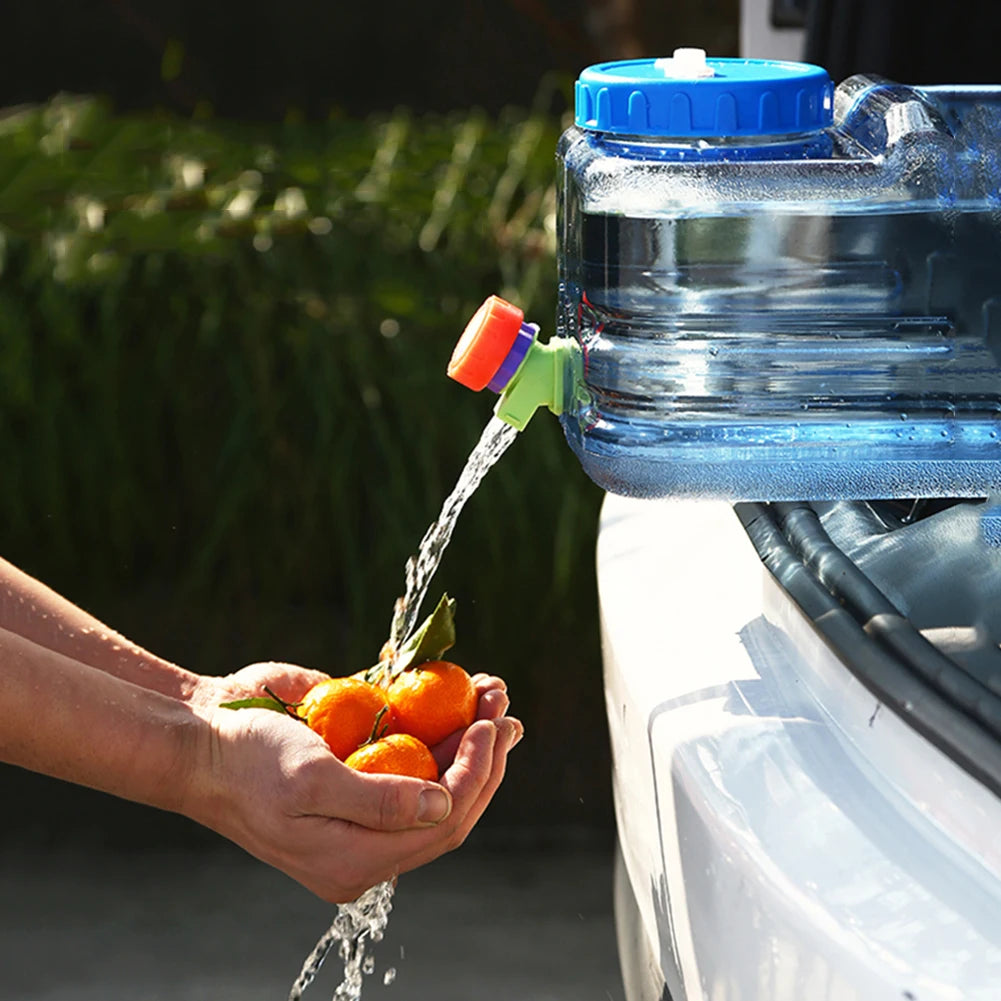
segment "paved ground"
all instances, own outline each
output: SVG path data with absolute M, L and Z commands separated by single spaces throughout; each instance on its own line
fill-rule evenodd
M 5 1001 L 284 1001 L 303 960 L 332 918 L 332 909 L 289 880 L 224 844 L 210 849 L 132 853 L 5 846 L 0 857 L 0 1000 Z M 386 939 L 376 950 L 377 973 L 367 979 L 363 1001 L 622 1001 L 611 910 L 611 853 L 603 848 L 568 847 L 559 852 L 521 847 L 501 849 L 474 844 L 400 880 Z M 336 957 L 331 956 L 305 1000 L 327 1001 L 339 980 Z M 381 973 L 389 966 L 397 967 L 397 981 L 384 987 Z

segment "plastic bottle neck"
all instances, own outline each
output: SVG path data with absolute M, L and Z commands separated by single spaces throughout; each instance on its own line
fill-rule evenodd
M 633 136 L 587 129 L 575 126 L 571 129 L 608 152 L 625 158 L 682 163 L 687 162 L 705 163 L 718 162 L 762 161 L 800 159 L 823 159 L 832 155 L 833 141 L 827 130 L 776 136 L 746 137 L 671 137 Z

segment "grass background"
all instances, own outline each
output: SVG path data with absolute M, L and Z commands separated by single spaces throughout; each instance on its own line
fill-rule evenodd
M 536 110 L 417 114 L 403 109 L 367 118 L 248 126 L 161 114 L 121 115 L 97 98 L 62 97 L 10 112 L 0 122 L 0 552 L 138 642 L 197 671 L 222 674 L 254 660 L 285 659 L 345 674 L 373 662 L 388 632 L 394 599 L 403 589 L 403 567 L 451 489 L 491 412 L 492 400 L 451 383 L 443 373 L 455 339 L 480 301 L 495 290 L 518 303 L 550 333 L 555 309 L 555 143 L 561 129 L 561 81 L 543 86 Z M 493 824 L 608 827 L 610 815 L 593 559 L 599 492 L 580 470 L 554 418 L 533 420 L 466 506 L 424 610 L 445 590 L 458 599 L 457 661 L 505 676 L 528 734 L 490 816 Z M 7 768 L 0 776 L 24 823 L 53 837 L 53 817 L 87 812 L 98 800 Z M 105 803 L 126 841 L 138 824 L 178 833 L 141 810 Z

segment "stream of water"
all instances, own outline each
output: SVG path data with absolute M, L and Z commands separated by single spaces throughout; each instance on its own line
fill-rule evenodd
M 405 593 L 396 601 L 389 636 L 389 645 L 394 654 L 408 638 L 416 625 L 418 614 L 429 585 L 450 540 L 458 517 L 467 500 L 475 491 L 486 474 L 518 435 L 516 430 L 496 417 L 491 417 L 479 441 L 470 454 L 453 490 L 445 501 L 438 517 L 428 529 L 416 554 L 407 561 L 405 568 Z
M 486 474 L 517 436 L 517 430 L 493 416 L 470 454 L 452 493 L 447 497 L 439 515 L 426 532 L 417 553 L 407 561 L 405 569 L 405 592 L 395 603 L 388 643 L 391 661 L 413 631 L 425 594 L 450 540 L 459 514 Z M 395 881 L 386 881 L 371 888 L 354 902 L 340 905 L 332 925 L 321 937 L 307 958 L 288 995 L 288 1001 L 298 1001 L 315 978 L 335 943 L 344 966 L 342 979 L 333 995 L 333 1001 L 360 1001 L 364 976 L 375 972 L 375 961 L 369 947 L 382 940 L 392 907 Z M 383 978 L 388 985 L 395 977 L 395 969 L 387 968 Z

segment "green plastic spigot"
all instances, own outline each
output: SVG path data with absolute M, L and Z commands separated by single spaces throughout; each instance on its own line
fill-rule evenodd
M 524 314 L 519 308 L 496 296 L 490 296 L 469 322 L 454 351 L 448 367 L 448 376 L 476 391 L 487 388 L 499 394 L 495 415 L 519 431 L 523 430 L 537 409 L 542 405 L 558 416 L 563 412 L 567 388 L 564 381 L 574 368 L 577 354 L 576 342 L 568 338 L 553 338 L 547 343 L 538 342 L 538 326 L 524 321 Z
M 564 410 L 564 378 L 571 360 L 572 342 L 564 338 L 553 338 L 547 343 L 533 341 L 517 371 L 499 397 L 494 411 L 495 415 L 518 430 L 522 431 L 539 406 L 545 406 L 558 417 Z

